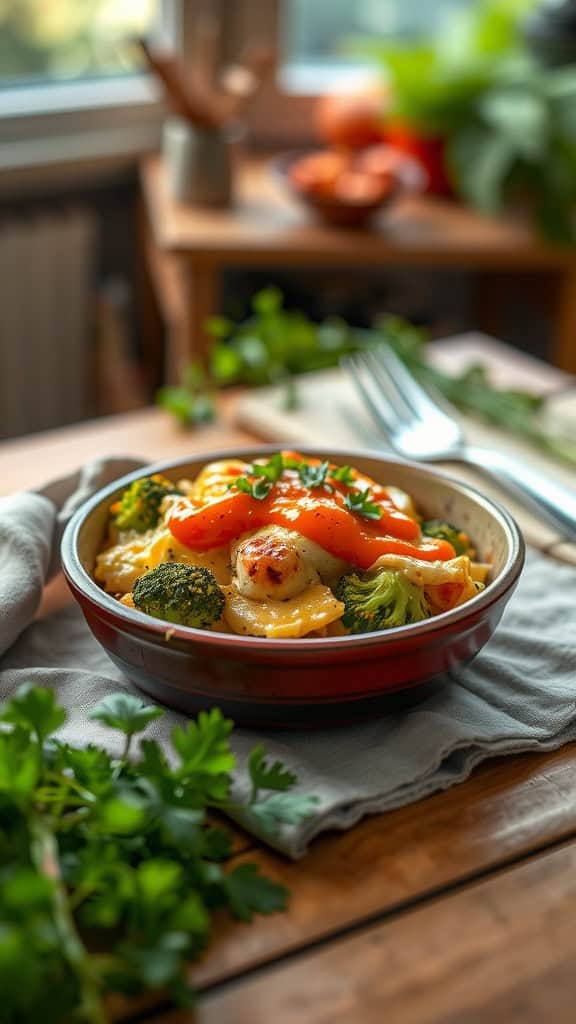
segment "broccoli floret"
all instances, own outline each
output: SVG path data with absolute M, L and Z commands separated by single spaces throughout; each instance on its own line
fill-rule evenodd
M 336 589 L 336 597 L 346 605 L 341 622 L 353 633 L 361 633 L 382 630 L 417 622 L 429 617 L 429 608 L 423 591 L 400 573 L 382 569 L 373 575 L 356 573 L 341 577 Z
M 221 617 L 224 607 L 224 595 L 212 572 L 207 568 L 180 563 L 173 562 L 161 564 L 146 573 L 135 582 L 132 593 L 134 604 L 140 611 L 176 624 L 205 629 Z
M 421 530 L 423 535 L 448 541 L 453 546 L 457 556 L 466 554 L 470 546 L 469 537 L 465 532 L 450 524 L 439 520 L 432 520 L 421 523 Z
M 144 532 L 157 526 L 160 516 L 160 506 L 167 495 L 181 493 L 171 481 L 158 474 L 150 477 L 145 477 L 133 482 L 122 495 L 114 521 L 114 525 L 121 530 L 131 529 L 140 532 Z

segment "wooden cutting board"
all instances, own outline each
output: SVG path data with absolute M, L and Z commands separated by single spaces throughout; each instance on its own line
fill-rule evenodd
M 236 420 L 244 428 L 272 441 L 294 446 L 309 444 L 338 448 L 387 450 L 386 443 L 358 395 L 350 378 L 341 370 L 335 369 L 301 376 L 297 383 L 299 403 L 295 411 L 285 410 L 285 391 L 277 386 L 250 391 L 239 401 Z M 550 396 L 545 413 L 549 422 L 576 436 L 576 389 L 574 379 L 561 371 L 482 334 L 471 333 L 431 343 L 429 350 L 431 360 L 441 369 L 457 373 L 470 364 L 481 362 L 489 365 L 493 381 L 500 386 L 524 388 Z M 515 437 L 471 417 L 458 416 L 471 443 L 505 451 L 576 490 L 576 473 L 573 468 L 554 459 Z M 459 479 L 466 480 L 505 505 L 519 521 L 529 541 L 541 547 L 559 541 L 559 535 L 503 492 L 501 488 L 474 470 L 450 462 L 440 466 Z

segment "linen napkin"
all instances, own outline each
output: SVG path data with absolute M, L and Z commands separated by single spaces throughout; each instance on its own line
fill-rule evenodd
M 576 738 L 576 570 L 530 551 L 521 582 L 494 637 L 471 666 L 451 672 L 426 700 L 409 710 L 386 715 L 358 725 L 314 732 L 271 732 L 264 736 L 249 730 L 235 730 L 232 742 L 240 764 L 235 778 L 235 796 L 246 793 L 249 781 L 243 767 L 251 747 L 262 741 L 271 757 L 282 759 L 297 774 L 302 791 L 318 797 L 313 815 L 301 824 L 288 827 L 271 844 L 294 859 L 303 855 L 313 837 L 326 830 L 350 828 L 367 814 L 380 813 L 423 798 L 466 779 L 476 764 L 491 756 L 554 749 Z M 78 608 L 73 604 L 42 620 L 33 621 L 45 582 L 57 570 L 60 535 L 68 517 L 93 490 L 142 464 L 126 458 L 90 464 L 72 477 L 52 483 L 40 493 L 25 493 L 0 500 L 0 699 L 6 699 L 23 681 L 54 687 L 69 716 L 60 736 L 76 744 L 98 741 L 117 754 L 115 735 L 88 718 L 88 710 L 104 696 L 120 689 L 138 692 L 107 657 L 88 629 Z M 172 727 L 184 717 L 171 711 L 151 724 L 149 734 L 167 744 Z M 253 824 L 238 817 L 251 830 Z

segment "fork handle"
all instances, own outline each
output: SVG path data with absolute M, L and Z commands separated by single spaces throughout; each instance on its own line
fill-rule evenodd
M 576 491 L 570 490 L 554 482 L 544 475 L 526 466 L 522 462 L 496 450 L 471 447 L 467 447 L 463 453 L 463 461 L 476 466 L 495 479 L 513 495 L 521 499 L 550 524 L 557 529 L 568 539 L 576 542 Z

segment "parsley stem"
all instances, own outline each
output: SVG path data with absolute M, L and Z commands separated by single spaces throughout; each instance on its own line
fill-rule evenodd
M 29 821 L 31 836 L 31 853 L 37 870 L 51 881 L 53 886 L 52 909 L 54 924 L 61 941 L 63 953 L 69 965 L 78 979 L 81 999 L 80 1010 L 81 1018 L 88 1024 L 107 1024 L 107 1017 L 99 993 L 97 980 L 91 965 L 89 955 L 78 933 L 59 868 L 59 853 L 56 839 L 45 818 L 32 812 Z
M 133 737 L 133 733 L 127 733 L 125 737 L 124 747 L 122 752 L 121 759 L 122 762 L 126 762 L 130 751 Z

